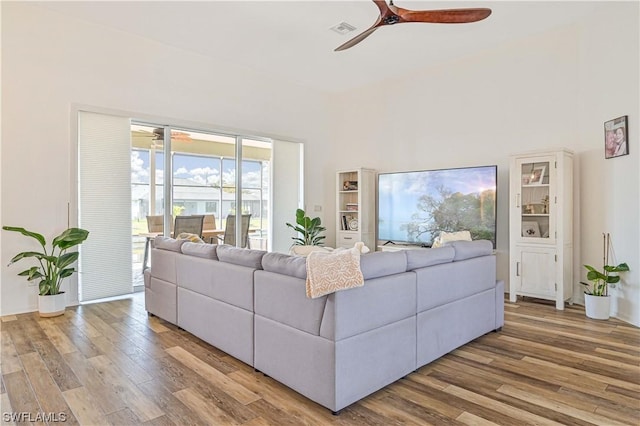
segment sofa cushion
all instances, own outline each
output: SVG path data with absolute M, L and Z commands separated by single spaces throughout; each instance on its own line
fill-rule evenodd
M 455 249 L 455 254 L 454 261 L 458 261 L 493 254 L 493 245 L 491 241 L 485 240 L 476 240 L 474 241 L 454 241 L 449 244 Z
M 394 252 L 374 252 L 361 255 L 360 260 L 360 268 L 363 274 L 365 280 L 380 277 L 406 272 L 407 268 L 407 258 L 404 251 L 398 251 Z
M 266 271 L 272 272 L 304 279 L 306 279 L 306 261 L 305 257 L 299 256 L 292 256 L 280 253 L 271 252 L 273 253 L 266 253 L 262 259 L 262 268 Z
M 220 261 L 230 263 L 241 266 L 244 266 L 256 269 L 262 269 L 262 258 L 267 253 L 266 251 L 249 249 L 240 248 L 228 245 L 218 245 L 216 250 L 217 256 Z
M 289 251 L 290 256 L 291 255 L 307 257 L 311 252 L 317 251 L 326 252 L 330 252 L 333 250 L 330 248 L 321 246 L 309 245 L 292 245 Z
M 160 249 L 168 250 L 180 253 L 182 245 L 187 241 L 185 240 L 177 240 L 169 237 L 161 236 L 156 236 L 153 241 L 154 247 Z
M 463 299 L 472 295 L 495 288 L 496 282 L 496 260 L 494 255 L 476 257 L 460 261 L 441 264 L 415 270 L 417 282 L 417 312 L 422 312 L 454 301 Z
M 431 266 L 443 263 L 453 262 L 455 254 L 455 249 L 451 246 L 445 246 L 443 247 L 424 249 L 406 250 L 407 262 L 407 270 L 414 270 L 419 268 Z
M 253 312 L 254 298 L 254 275 L 255 269 L 230 263 L 201 258 L 193 256 L 180 255 L 176 260 L 176 270 L 178 286 L 219 301 Z
M 183 254 L 188 255 L 209 259 L 218 260 L 216 252 L 217 245 L 197 243 L 188 241 L 183 244 L 181 250 Z

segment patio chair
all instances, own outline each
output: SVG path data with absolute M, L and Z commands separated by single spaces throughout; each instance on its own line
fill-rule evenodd
M 236 245 L 235 231 L 236 229 L 235 225 L 236 219 L 236 215 L 228 215 L 226 219 L 225 231 L 223 235 L 217 236 L 221 243 L 231 245 Z M 250 248 L 249 245 L 248 233 L 249 229 L 251 214 L 242 214 L 241 217 L 241 248 Z
M 175 221 L 173 234 L 176 239 L 180 234 L 185 233 L 194 234 L 201 238 L 203 229 L 204 215 L 192 215 L 188 216 L 176 216 Z
M 216 222 L 215 215 L 213 214 L 205 214 L 204 217 L 203 225 L 203 229 L 208 230 L 212 230 L 216 229 Z

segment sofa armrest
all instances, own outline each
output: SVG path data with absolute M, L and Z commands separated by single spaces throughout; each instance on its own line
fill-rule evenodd
M 148 268 L 144 270 L 143 275 L 144 285 L 147 289 L 148 288 L 150 287 L 151 279 L 151 272 Z

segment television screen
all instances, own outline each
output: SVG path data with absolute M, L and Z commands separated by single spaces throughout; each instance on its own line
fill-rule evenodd
M 492 241 L 495 249 L 496 245 L 496 205 L 497 165 L 488 166 L 390 173 L 379 173 L 378 178 L 378 239 L 381 243 L 394 242 L 430 246 L 441 231 L 451 232 L 469 230 L 473 240 L 484 239 Z

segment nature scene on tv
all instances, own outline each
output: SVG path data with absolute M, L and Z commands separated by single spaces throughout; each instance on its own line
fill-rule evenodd
M 425 171 L 380 174 L 378 185 L 378 239 L 383 243 L 387 241 L 431 245 L 433 241 L 442 231 L 451 232 L 469 230 L 473 240 L 484 239 L 492 241 L 495 246 L 496 208 L 496 166 L 479 167 Z

